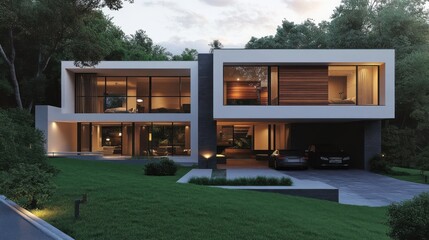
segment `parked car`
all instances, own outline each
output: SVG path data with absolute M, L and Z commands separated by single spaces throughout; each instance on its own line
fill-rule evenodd
M 287 168 L 294 168 L 307 169 L 308 167 L 307 158 L 304 153 L 303 151 L 295 150 L 276 150 L 270 155 L 269 160 L 269 167 L 276 169 Z
M 311 144 L 306 152 L 310 163 L 312 167 L 339 167 L 348 168 L 350 163 L 350 155 L 344 152 L 342 149 L 335 145 L 331 144 Z

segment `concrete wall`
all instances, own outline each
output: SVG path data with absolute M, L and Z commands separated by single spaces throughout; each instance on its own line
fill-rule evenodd
M 199 54 L 198 59 L 198 74 L 199 83 L 198 88 L 199 93 L 198 120 L 198 139 L 199 143 L 198 150 L 199 154 L 198 159 L 198 164 L 200 168 L 216 168 L 216 159 L 215 157 L 217 149 L 216 128 L 216 122 L 213 118 L 213 54 Z
M 364 151 L 364 168 L 369 171 L 369 162 L 371 158 L 381 153 L 381 121 L 366 121 L 364 124 L 364 137 L 363 141 L 364 141 L 363 145 Z
M 387 119 L 395 117 L 394 104 L 395 100 L 394 95 L 394 87 L 395 83 L 394 70 L 394 60 L 395 62 L 394 50 L 339 50 L 335 49 L 323 50 L 284 50 L 276 49 L 266 50 L 256 49 L 252 50 L 246 49 L 222 49 L 214 51 L 214 71 L 213 75 L 214 79 L 214 118 L 218 120 L 223 119 L 321 119 Z M 299 64 L 345 65 L 379 65 L 381 70 L 380 77 L 380 106 L 342 106 L 340 105 L 322 106 L 230 106 L 224 105 L 223 65 L 244 64 L 278 65 L 290 63 Z

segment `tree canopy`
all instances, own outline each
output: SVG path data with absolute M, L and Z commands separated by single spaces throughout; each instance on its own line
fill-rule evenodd
M 252 37 L 246 45 L 246 48 L 325 49 L 395 49 L 396 61 L 396 119 L 385 121 L 383 133 L 383 150 L 400 165 L 407 165 L 414 164 L 413 159 L 424 154 L 429 154 L 429 121 L 429 71 L 427 67 L 429 63 L 429 14 L 425 7 L 429 0 L 343 0 L 333 13 L 330 21 L 326 21 L 316 24 L 313 20 L 309 19 L 300 24 L 293 23 L 285 19 L 278 28 L 275 35 L 258 38 Z
M 52 88 L 59 88 L 59 69 L 61 60 L 76 60 L 76 64 L 82 66 L 91 66 L 102 60 L 196 60 L 197 51 L 193 49 L 187 49 L 180 55 L 174 56 L 161 46 L 154 44 L 145 31 L 141 30 L 130 36 L 126 36 L 121 29 L 113 24 L 101 11 L 102 6 L 115 10 L 120 9 L 125 1 L 118 0 L 5 0 L 0 3 L 0 63 L 0 84 L 1 100 L 10 106 L 16 106 L 21 109 L 27 108 L 30 112 L 35 104 L 46 103 L 54 105 L 59 105 L 59 94 L 48 95 L 44 94 Z M 12 96 L 14 97 L 14 103 L 6 100 Z

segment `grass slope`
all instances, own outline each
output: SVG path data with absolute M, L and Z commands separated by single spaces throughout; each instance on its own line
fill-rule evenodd
M 424 184 L 425 182 L 420 170 L 418 169 L 407 168 L 397 167 L 393 167 L 392 169 L 393 173 L 391 174 L 387 174 L 387 176 L 401 180 L 413 182 L 418 183 L 422 183 Z M 425 171 L 425 175 L 429 175 L 429 173 Z M 429 183 L 425 183 L 427 184 L 429 184 Z
M 180 168 L 178 176 L 164 177 L 144 176 L 141 166 L 66 159 L 50 159 L 51 163 L 61 170 L 55 181 L 58 188 L 55 195 L 43 210 L 33 212 L 76 239 L 301 239 L 387 239 L 386 208 L 374 208 L 342 205 L 331 202 L 267 193 L 239 190 L 230 190 L 190 184 L 179 184 L 174 182 L 190 168 Z M 73 216 L 73 201 L 83 193 L 88 193 L 88 202 L 81 207 L 81 219 L 74 221 Z

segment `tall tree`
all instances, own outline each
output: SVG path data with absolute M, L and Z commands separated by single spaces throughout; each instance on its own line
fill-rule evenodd
M 198 58 L 198 51 L 195 49 L 184 48 L 186 49 L 179 55 L 174 55 L 172 58 L 173 61 L 196 61 Z
M 315 24 L 313 20 L 309 19 L 300 24 L 296 24 L 292 22 L 285 20 L 282 21 L 282 25 L 277 27 L 277 30 L 275 36 L 268 36 L 257 39 L 259 38 L 252 37 L 248 43 L 246 44 L 246 48 L 262 48 L 279 49 L 277 48 L 285 49 L 308 48 L 327 48 L 326 35 L 328 23 L 324 21 L 317 25 Z
M 221 40 L 216 40 L 218 39 L 214 40 L 212 41 L 214 42 L 209 43 L 210 48 L 211 46 L 210 51 L 210 53 L 213 53 L 214 49 L 219 49 L 223 48 L 223 44 L 219 41 Z
M 426 6 L 429 0 L 342 0 L 341 4 L 334 10 L 330 22 L 324 22 L 316 26 L 310 19 L 301 24 L 295 24 L 284 20 L 274 36 L 268 36 L 260 38 L 252 37 L 245 48 L 345 48 L 360 49 L 364 48 L 383 49 L 395 49 L 396 61 L 396 119 L 384 121 L 383 142 L 384 149 L 398 164 L 409 165 L 415 156 L 429 156 L 429 150 L 429 106 L 429 73 L 427 69 L 429 61 L 429 15 Z
M 87 37 L 92 35 L 81 31 L 88 31 L 89 29 L 85 27 L 90 15 L 94 14 L 94 11 L 104 6 L 107 6 L 113 9 L 120 9 L 123 3 L 123 0 L 83 0 L 5 0 L 0 3 L 0 44 L 0 56 L 4 61 L 9 73 L 9 78 L 13 86 L 16 104 L 18 108 L 23 109 L 23 98 L 21 90 L 21 83 L 30 79 L 37 82 L 41 78 L 42 74 L 46 69 L 54 54 L 64 49 L 76 40 L 76 36 Z M 82 51 L 75 56 L 82 56 L 84 61 L 99 61 L 98 54 L 92 55 L 95 51 L 86 52 Z M 35 101 L 30 98 L 27 102 L 30 111 Z M 18 72 L 19 68 L 31 73 L 32 74 Z M 18 66 L 19 62 L 25 64 L 25 66 Z M 74 48 L 75 51 L 80 48 Z

